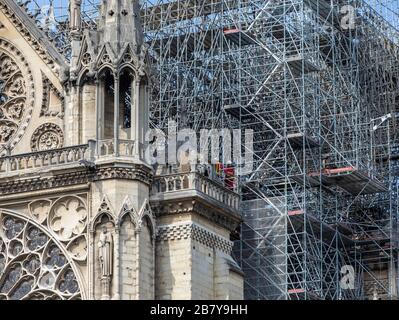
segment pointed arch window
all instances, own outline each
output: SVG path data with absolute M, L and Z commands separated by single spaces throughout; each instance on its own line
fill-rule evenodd
M 114 138 L 114 122 L 115 102 L 114 95 L 115 97 L 114 78 L 113 73 L 110 69 L 106 68 L 101 71 L 100 76 L 100 99 L 101 101 L 98 107 L 100 108 L 100 117 L 99 121 L 100 131 L 100 139 L 110 139 Z
M 132 93 L 133 75 L 130 70 L 126 68 L 121 72 L 120 79 L 120 104 L 121 108 L 120 122 L 123 129 L 128 129 L 132 127 Z

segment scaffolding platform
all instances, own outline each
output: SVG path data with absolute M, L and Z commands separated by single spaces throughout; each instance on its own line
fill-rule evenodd
M 287 292 L 290 294 L 292 294 L 305 293 L 305 290 L 302 288 L 298 288 L 294 289 L 289 289 Z
M 226 38 L 232 42 L 237 45 L 245 46 L 255 44 L 256 42 L 252 39 L 254 38 L 247 35 L 247 34 L 238 29 L 234 28 L 232 29 L 224 29 L 223 32 Z
M 310 213 L 306 213 L 302 210 L 298 209 L 299 210 L 292 210 L 287 212 L 288 217 L 291 222 L 291 227 L 293 231 L 301 230 L 305 224 L 306 219 L 306 226 L 313 235 L 317 237 L 321 237 L 327 243 L 331 242 L 339 231 L 332 226 L 322 221 Z M 353 246 L 354 242 L 352 238 L 347 235 L 341 234 L 340 235 L 341 240 L 340 245 Z
M 312 172 L 305 175 L 296 175 L 291 178 L 299 184 L 304 184 L 308 187 L 317 187 L 321 186 L 326 187 L 337 186 L 352 195 L 367 194 L 374 194 L 388 191 L 388 189 L 379 181 L 370 177 L 366 174 L 357 170 L 355 167 L 350 166 L 346 167 L 329 169 L 324 169 L 320 172 Z
M 291 177 L 293 181 L 294 181 L 300 185 L 304 185 L 308 188 L 311 188 L 318 187 L 321 185 L 321 181 L 319 177 L 320 176 L 315 175 L 303 174 L 298 174 Z
M 319 147 L 319 144 L 317 140 L 310 136 L 306 134 L 300 132 L 298 133 L 291 133 L 287 135 L 287 139 L 291 146 L 295 149 L 299 149 L 308 148 L 310 149 Z
M 296 55 L 286 59 L 286 63 L 287 63 L 291 71 L 294 75 L 301 75 L 302 73 L 306 74 L 314 72 L 320 71 L 320 68 L 319 68 L 313 63 L 309 60 L 305 58 L 301 55 Z
M 316 294 L 314 292 L 308 291 L 302 288 L 291 288 L 293 289 L 288 289 L 287 292 L 290 298 L 290 300 L 302 300 L 305 298 L 305 294 L 306 295 L 308 299 L 315 300 L 321 300 L 321 297 L 320 297 Z
M 287 192 L 292 191 L 292 187 L 288 184 L 286 183 L 285 179 L 269 179 L 269 182 L 266 182 L 268 183 L 261 185 L 272 191 L 284 192 L 287 191 Z
M 255 113 L 254 109 L 248 106 L 244 107 L 241 106 L 237 104 L 233 104 L 231 105 L 227 105 L 223 108 L 226 113 L 229 114 L 235 118 L 239 120 L 243 117 L 247 117 L 251 116 Z
M 350 166 L 346 167 L 329 169 L 323 169 L 321 173 L 322 180 L 325 185 L 329 186 L 336 185 L 353 195 L 364 194 L 371 194 L 383 192 L 387 192 L 388 190 L 383 184 L 376 179 L 371 178 L 366 173 L 360 172 L 357 168 Z
M 291 185 L 286 183 L 285 179 L 269 179 L 267 183 L 263 183 L 261 187 L 261 189 L 263 194 L 272 195 L 276 193 L 287 192 L 288 192 L 292 191 L 292 187 Z M 242 191 L 243 195 L 248 194 L 246 193 L 251 193 L 251 190 L 258 190 L 260 187 L 258 186 L 253 182 L 248 182 L 244 184 L 243 183 L 243 187 Z

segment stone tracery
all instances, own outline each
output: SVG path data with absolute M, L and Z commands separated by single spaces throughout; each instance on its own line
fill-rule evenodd
M 0 214 L 0 300 L 5 299 L 38 299 L 42 300 L 55 299 L 81 299 L 81 293 L 77 278 L 72 268 L 71 262 L 60 247 L 45 230 L 22 217 L 7 211 L 2 211 Z
M 7 143 L 12 138 L 18 127 L 23 114 L 23 108 L 26 97 L 25 96 L 25 84 L 20 70 L 11 57 L 0 51 L 0 143 Z
M 25 122 L 29 120 L 33 105 L 33 83 L 29 68 L 22 54 L 10 43 L 0 38 L 0 153 L 7 144 L 11 148 L 17 143 L 26 127 Z M 19 130 L 20 134 L 16 135 Z
M 76 197 L 65 197 L 57 201 L 53 206 L 50 212 L 49 220 L 49 224 L 51 228 L 58 236 L 61 241 L 66 241 L 71 239 L 72 237 L 80 235 L 85 228 L 86 224 L 87 211 L 83 202 L 80 198 Z

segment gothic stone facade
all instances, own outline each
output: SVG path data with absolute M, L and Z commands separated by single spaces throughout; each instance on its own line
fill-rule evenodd
M 138 1 L 103 1 L 98 32 L 83 31 L 80 27 L 80 1 L 70 1 L 72 51 L 69 63 L 15 0 L 0 0 L 0 299 L 243 299 L 243 275 L 231 255 L 232 245 L 230 235 L 240 223 L 238 195 L 196 172 L 195 168 L 153 168 L 146 163 L 143 156 L 145 144 L 144 135 L 148 126 L 148 84 L 150 80 L 146 49 L 137 15 Z

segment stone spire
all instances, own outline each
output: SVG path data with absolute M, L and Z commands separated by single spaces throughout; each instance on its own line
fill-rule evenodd
M 81 12 L 81 0 L 70 0 L 70 24 L 72 43 L 72 52 L 70 74 L 70 79 L 73 81 L 77 80 L 82 73 L 88 71 L 87 76 L 95 77 L 97 73 L 106 64 L 113 72 L 118 73 L 120 68 L 126 67 L 128 64 L 133 69 L 141 76 L 148 76 L 147 47 L 144 42 L 144 37 L 140 17 L 140 9 L 139 0 L 103 0 L 100 9 L 100 15 L 97 22 L 98 28 L 95 30 L 84 29 L 82 25 Z
M 143 44 L 143 34 L 140 19 L 140 9 L 138 0 L 103 0 L 101 7 L 101 17 L 99 23 L 100 43 L 108 43 L 117 57 L 120 53 L 120 52 L 127 44 L 131 45 L 133 50 L 135 51 Z

